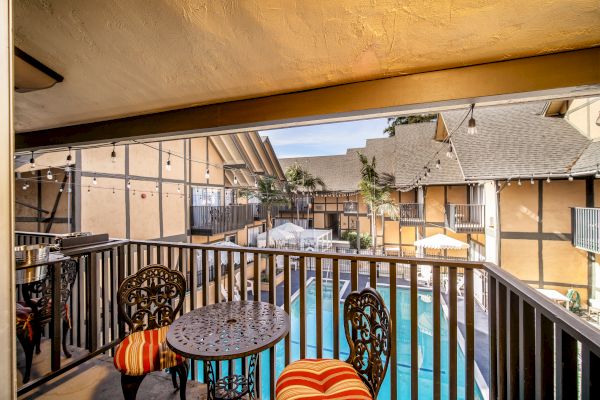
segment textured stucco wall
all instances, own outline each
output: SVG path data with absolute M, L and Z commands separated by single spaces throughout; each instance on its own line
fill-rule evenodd
M 175 0 L 160 2 L 106 0 L 96 1 L 63 0 L 59 1 L 15 1 L 15 44 L 62 74 L 66 81 L 48 90 L 16 95 L 16 130 L 33 129 L 197 104 L 205 104 L 419 72 L 588 47 L 600 44 L 600 8 L 597 0 L 560 1 L 556 0 L 518 0 L 460 2 L 449 0 L 411 2 L 396 0 L 368 1 L 275 0 L 221 1 Z

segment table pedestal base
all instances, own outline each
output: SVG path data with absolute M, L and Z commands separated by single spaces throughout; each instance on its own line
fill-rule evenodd
M 212 366 L 212 362 L 205 362 L 205 369 L 207 380 L 208 400 L 230 400 L 241 399 L 247 396 L 248 399 L 256 399 L 255 389 L 256 367 L 257 354 L 250 355 L 250 361 L 247 376 L 241 375 L 232 375 L 216 380 L 214 371 Z

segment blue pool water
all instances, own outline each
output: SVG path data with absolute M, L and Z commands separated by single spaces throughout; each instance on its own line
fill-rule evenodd
M 397 292 L 397 313 L 396 317 L 398 362 L 396 366 L 398 379 L 397 386 L 399 399 L 410 399 L 410 294 L 409 289 L 398 287 Z M 419 295 L 418 312 L 419 328 L 418 339 L 421 363 L 419 373 L 419 399 L 432 399 L 433 381 L 433 337 L 427 333 L 432 331 L 432 304 L 423 301 Z M 324 281 L 322 299 L 323 309 L 323 357 L 333 358 L 333 306 L 331 281 Z M 314 280 L 307 286 L 306 297 L 306 333 L 307 346 L 306 357 L 316 358 L 316 286 Z M 292 361 L 300 359 L 300 303 L 298 297 L 291 302 L 291 325 Z M 441 322 L 442 398 L 448 398 L 448 326 L 442 310 Z M 269 351 L 262 353 L 261 383 L 261 399 L 268 399 L 270 377 L 269 364 Z M 465 361 L 463 352 L 457 348 L 458 398 L 464 398 Z M 340 359 L 344 360 L 348 357 L 349 351 L 343 327 L 343 303 L 340 303 L 340 327 L 339 331 Z M 285 365 L 283 340 L 276 347 L 276 374 L 278 377 Z M 390 399 L 390 365 L 385 379 L 378 395 L 379 399 Z M 389 307 L 390 290 L 389 286 L 377 286 L 379 291 Z M 480 391 L 476 386 L 476 399 L 482 399 Z M 420 291 L 420 294 L 430 295 L 431 291 Z M 239 374 L 241 362 L 236 365 Z

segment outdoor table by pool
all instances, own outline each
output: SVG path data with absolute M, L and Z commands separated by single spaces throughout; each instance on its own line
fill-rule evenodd
M 538 291 L 547 297 L 551 300 L 557 303 L 559 303 L 564 302 L 566 307 L 568 304 L 569 299 L 568 298 L 557 291 L 552 289 L 537 289 L 537 291 Z
M 251 398 L 255 398 L 256 361 L 258 353 L 272 347 L 289 333 L 290 320 L 288 314 L 273 304 L 255 301 L 234 301 L 210 305 L 190 311 L 175 321 L 171 326 L 167 335 L 167 343 L 173 351 L 187 358 L 204 361 L 207 380 L 209 399 L 237 399 L 247 395 Z M 247 376 L 239 375 L 232 375 L 216 380 L 211 361 L 232 360 L 250 356 L 250 361 Z

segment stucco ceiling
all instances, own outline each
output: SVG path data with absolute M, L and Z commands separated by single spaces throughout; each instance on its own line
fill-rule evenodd
M 64 82 L 46 90 L 15 95 L 15 118 L 17 131 L 38 129 L 201 104 L 207 104 L 445 68 L 596 46 L 600 44 L 600 6 L 598 0 L 557 1 L 547 0 L 464 1 L 450 0 L 422 1 L 353 1 L 289 0 L 202 1 L 192 0 L 151 1 L 144 0 L 61 1 L 38 0 L 34 1 L 14 1 L 14 39 L 16 45 L 64 76 Z

